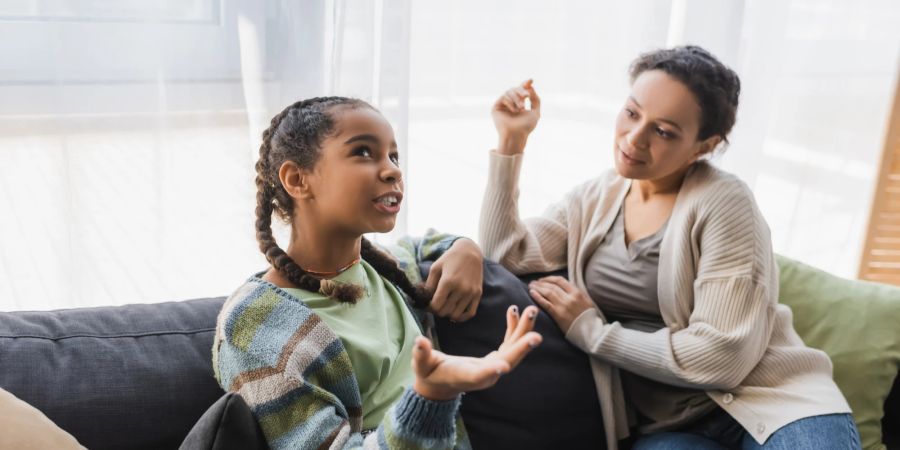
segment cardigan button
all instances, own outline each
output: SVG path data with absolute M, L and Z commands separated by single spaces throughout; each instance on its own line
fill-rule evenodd
M 764 424 L 762 423 L 758 423 L 757 426 L 756 430 L 758 434 L 763 434 L 766 428 Z
M 723 397 L 722 399 L 723 403 L 728 404 L 730 404 L 734 399 L 734 397 L 732 393 L 726 393 Z

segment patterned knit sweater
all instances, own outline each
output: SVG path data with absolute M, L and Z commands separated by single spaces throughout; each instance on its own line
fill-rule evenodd
M 349 356 L 341 340 L 316 313 L 295 297 L 260 278 L 258 273 L 242 285 L 227 299 L 219 315 L 213 350 L 213 365 L 216 378 L 225 390 L 240 393 L 250 407 L 272 449 L 341 449 L 358 448 L 401 449 L 469 449 L 469 443 L 457 411 L 460 399 L 438 402 L 425 399 L 408 387 L 387 413 L 378 429 L 362 435 L 362 398 Z M 388 249 L 414 283 L 421 281 L 416 262 L 437 259 L 457 238 L 430 231 L 422 240 L 405 239 Z M 423 311 L 413 310 L 423 332 L 430 334 L 430 316 Z
M 617 441 L 629 435 L 626 405 L 618 368 L 671 385 L 704 390 L 709 397 L 744 427 L 757 442 L 763 443 L 771 434 L 792 421 L 822 414 L 851 412 L 848 405 L 832 378 L 831 363 L 825 352 L 806 347 L 793 328 L 790 308 L 778 303 L 779 278 L 768 227 L 753 198 L 753 194 L 741 180 L 703 161 L 690 168 L 681 186 L 661 244 L 657 287 L 660 311 L 666 327 L 654 333 L 625 329 L 617 322 L 609 323 L 599 309 L 591 308 L 577 317 L 566 333 L 566 339 L 590 355 L 609 448 L 616 449 Z M 608 232 L 632 183 L 613 171 L 578 186 L 540 217 L 521 221 L 518 211 L 518 178 L 523 156 L 503 156 L 492 151 L 489 179 L 481 214 L 480 239 L 486 258 L 494 259 L 515 273 L 543 272 L 568 267 L 569 279 L 585 292 L 585 266 Z

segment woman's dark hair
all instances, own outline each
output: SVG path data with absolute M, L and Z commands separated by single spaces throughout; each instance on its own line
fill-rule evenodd
M 660 70 L 684 84 L 694 95 L 701 109 L 701 124 L 697 139 L 703 140 L 713 136 L 720 136 L 727 144 L 727 136 L 735 123 L 740 91 L 740 81 L 738 75 L 702 47 L 688 45 L 644 53 L 632 62 L 629 72 L 632 84 L 644 72 L 652 70 Z
M 363 295 L 363 288 L 354 284 L 337 283 L 330 280 L 321 280 L 304 271 L 276 242 L 272 234 L 271 222 L 273 211 L 285 222 L 290 222 L 294 211 L 294 201 L 283 187 L 279 178 L 280 166 L 287 161 L 291 161 L 304 168 L 312 168 L 319 159 L 322 141 L 335 131 L 334 111 L 337 107 L 375 109 L 363 100 L 341 97 L 318 97 L 300 101 L 290 105 L 272 119 L 270 125 L 263 133 L 256 169 L 257 177 L 256 237 L 261 251 L 272 266 L 283 274 L 294 284 L 309 291 L 318 292 L 342 302 L 354 303 Z M 391 257 L 380 251 L 363 237 L 361 244 L 361 257 L 374 267 L 379 274 L 397 286 L 412 299 L 415 306 L 424 307 L 430 303 L 431 297 L 422 285 L 413 285 Z

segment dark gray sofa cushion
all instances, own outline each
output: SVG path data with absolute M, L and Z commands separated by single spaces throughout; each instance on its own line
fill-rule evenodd
M 534 329 L 543 336 L 543 343 L 531 352 L 515 370 L 501 378 L 495 386 L 485 390 L 467 393 L 462 399 L 461 413 L 474 449 L 575 449 L 594 450 L 606 448 L 602 417 L 588 358 L 584 353 L 569 343 L 550 317 L 542 312 L 538 317 Z M 500 265 L 485 261 L 483 295 L 476 317 L 461 323 L 452 323 L 444 319 L 436 319 L 436 332 L 442 350 L 450 354 L 481 357 L 497 348 L 502 341 L 506 326 L 506 310 L 511 305 L 517 305 L 520 311 L 534 304 L 527 292 L 525 283 Z M 420 267 L 425 274 L 430 266 L 423 263 Z
M 240 395 L 234 392 L 228 392 L 212 405 L 201 417 L 186 437 L 179 450 L 265 450 L 269 448 L 262 431 L 250 408 Z
M 24 312 L 0 313 L 0 386 L 41 411 L 59 426 L 70 433 L 83 445 L 91 449 L 176 449 L 203 412 L 223 394 L 212 374 L 211 349 L 216 318 L 225 298 L 211 298 L 169 303 L 76 309 L 44 312 Z

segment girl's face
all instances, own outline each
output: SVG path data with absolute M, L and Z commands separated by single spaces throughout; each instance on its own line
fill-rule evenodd
M 335 133 L 323 140 L 320 157 L 311 171 L 306 171 L 308 194 L 299 212 L 331 232 L 353 237 L 372 232 L 387 232 L 393 229 L 403 196 L 402 173 L 399 166 L 399 155 L 392 127 L 380 113 L 371 109 L 363 108 L 338 108 L 332 112 L 336 122 Z
M 702 155 L 714 149 L 720 138 L 716 135 L 702 141 L 697 140 L 701 122 L 701 110 L 693 94 L 684 84 L 662 71 L 652 70 L 641 73 L 632 85 L 631 94 L 617 117 L 614 144 L 616 170 L 621 176 L 632 179 L 661 180 L 685 170 Z

